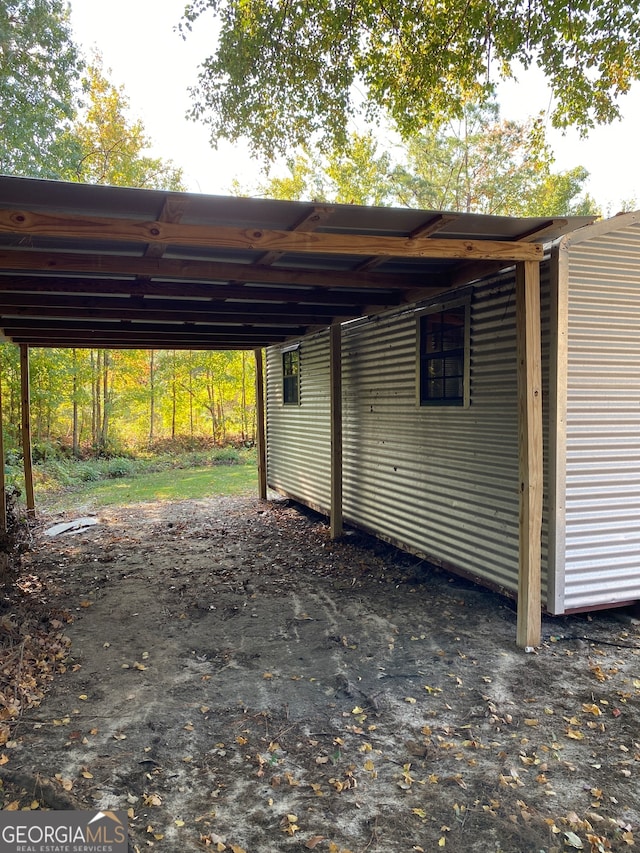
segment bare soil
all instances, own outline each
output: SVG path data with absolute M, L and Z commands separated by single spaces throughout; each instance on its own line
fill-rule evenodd
M 0 704 L 0 800 L 4 808 L 117 808 L 129 811 L 130 850 L 186 851 L 368 853 L 451 850 L 463 853 L 631 850 L 640 824 L 640 630 L 636 621 L 613 612 L 544 620 L 544 644 L 531 655 L 516 648 L 514 603 L 356 532 L 332 543 L 325 519 L 280 499 L 227 498 L 110 508 L 99 513 L 99 523 L 83 532 L 47 537 L 43 530 L 62 517 L 41 518 L 24 565 L 19 596 L 0 606 L 0 634 L 18 631 L 21 613 L 37 614 L 26 642 L 4 645 L 4 710 Z

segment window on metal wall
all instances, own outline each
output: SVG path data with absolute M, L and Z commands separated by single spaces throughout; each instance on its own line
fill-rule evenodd
M 419 405 L 467 405 L 469 400 L 468 377 L 469 345 L 469 301 L 454 303 L 427 310 L 419 318 Z
M 298 405 L 300 401 L 300 357 L 299 348 L 283 351 L 282 356 L 283 390 L 283 403 L 289 405 Z

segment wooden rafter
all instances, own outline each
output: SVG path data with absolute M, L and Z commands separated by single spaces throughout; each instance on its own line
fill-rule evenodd
M 408 236 L 411 240 L 421 237 L 428 237 L 441 230 L 447 225 L 460 218 L 458 214 L 445 214 L 439 213 L 428 220 L 422 225 L 412 231 Z M 357 271 L 363 271 L 370 270 L 381 265 L 389 260 L 389 256 L 381 255 L 380 256 L 369 258 L 359 264 L 356 268 Z
M 304 231 L 309 232 L 315 230 L 330 219 L 333 213 L 333 207 L 319 207 L 313 207 L 312 211 L 306 214 L 293 225 L 290 231 Z M 258 259 L 257 263 L 264 266 L 270 266 L 282 256 L 284 252 L 278 251 L 271 251 L 266 253 Z
M 0 249 L 0 270 L 15 272 L 24 271 L 58 274 L 73 273 L 98 276 L 126 275 L 179 280 L 186 284 L 190 281 L 226 282 L 230 280 L 247 283 L 292 285 L 325 288 L 403 289 L 425 285 L 425 275 L 407 275 L 372 273 L 325 269 L 300 269 L 222 262 L 168 258 L 154 259 L 125 254 L 53 252 L 18 249 Z M 440 275 L 433 279 L 434 288 L 446 284 L 446 278 Z
M 59 276 L 43 276 L 37 277 L 0 275 L 0 299 L 4 299 L 3 294 L 76 294 L 94 296 L 111 294 L 132 297 L 148 296 L 152 295 L 167 298 L 192 298 L 197 299 L 292 303 L 313 305 L 356 306 L 365 301 L 370 305 L 389 306 L 400 304 L 401 297 L 398 291 L 386 290 L 359 291 L 355 293 L 343 290 L 313 287 L 269 287 L 256 285 L 250 286 L 241 285 L 153 281 L 146 278 L 141 279 L 71 278 Z

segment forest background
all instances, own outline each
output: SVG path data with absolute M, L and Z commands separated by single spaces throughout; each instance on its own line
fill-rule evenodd
M 236 180 L 232 191 L 245 195 L 351 204 L 388 205 L 518 216 L 599 215 L 599 204 L 584 190 L 589 173 L 580 165 L 557 172 L 541 115 L 521 123 L 502 118 L 492 90 L 472 90 L 446 117 L 433 114 L 430 121 L 416 121 L 388 146 L 381 142 L 390 138 L 392 117 L 379 110 L 362 132 L 315 134 L 304 131 L 282 154 L 258 127 L 265 145 L 263 179 L 249 187 Z M 162 450 L 168 443 L 191 448 L 201 443 L 251 445 L 255 437 L 255 376 L 252 352 L 184 352 L 33 349 L 30 356 L 34 458 L 110 456 Z M 148 155 L 151 143 L 141 121 L 132 116 L 124 86 L 112 83 L 98 53 L 83 57 L 74 39 L 68 5 L 62 0 L 1 0 L 0 5 L 0 170 L 3 174 L 174 191 L 184 190 L 183 170 L 171 161 Z M 10 458 L 19 458 L 20 406 L 19 353 L 12 344 L 3 344 L 0 353 L 6 444 Z M 206 63 L 191 118 L 219 125 L 218 133 L 234 136 L 231 120 L 221 125 L 226 104 L 216 103 L 219 113 L 213 122 L 206 114 Z M 188 5 L 185 32 L 211 3 Z M 250 94 L 237 88 L 235 107 L 251 103 Z M 620 209 L 633 209 L 636 199 L 621 200 Z M 219 56 L 230 47 L 223 31 Z M 242 87 L 247 79 L 246 69 L 237 69 Z M 252 104 L 252 116 L 260 118 L 260 104 Z M 276 106 L 288 104 L 282 96 Z

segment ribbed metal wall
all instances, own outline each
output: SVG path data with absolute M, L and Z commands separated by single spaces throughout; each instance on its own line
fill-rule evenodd
M 398 545 L 512 591 L 517 590 L 519 541 L 517 383 L 515 321 L 515 284 L 512 274 L 474 289 L 471 302 L 471 405 L 467 407 L 419 407 L 416 403 L 416 311 L 406 310 L 343 326 L 342 351 L 343 377 L 343 482 L 345 519 Z M 329 462 L 328 335 L 301 342 L 302 405 L 298 408 L 281 405 L 281 370 L 279 349 L 271 349 L 268 360 L 268 419 L 269 483 L 323 511 L 329 510 Z
M 640 226 L 636 224 L 569 247 L 568 286 L 569 307 L 567 397 L 565 609 L 583 608 L 640 598 Z
M 300 343 L 300 405 L 282 405 L 282 364 L 281 347 L 272 347 L 267 352 L 267 477 L 269 485 L 285 492 L 314 508 L 327 512 L 330 505 L 330 421 L 329 398 L 329 341 L 328 332 L 302 339 Z
M 384 538 L 510 590 L 517 589 L 518 555 L 518 461 L 514 282 L 512 278 L 474 291 L 471 306 L 471 404 L 468 408 L 416 406 L 416 317 L 413 311 L 345 329 L 343 338 L 344 434 L 344 515 Z

